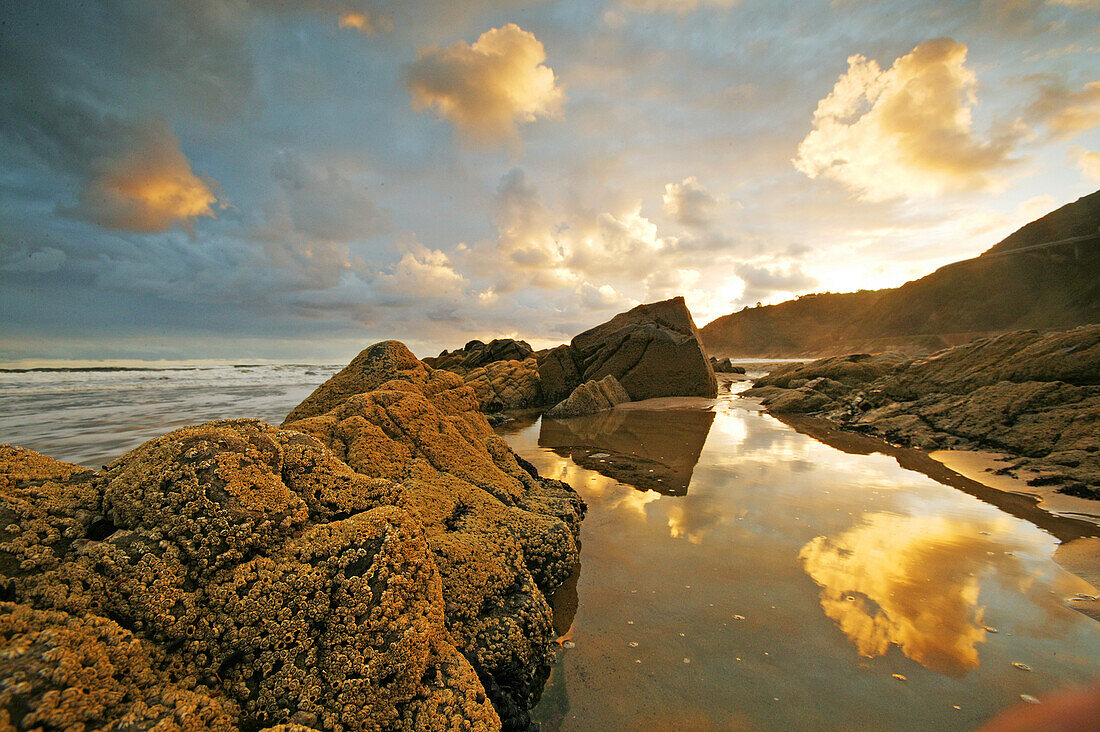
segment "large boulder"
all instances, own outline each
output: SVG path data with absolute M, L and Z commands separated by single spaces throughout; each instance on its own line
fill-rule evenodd
M 401 483 L 407 492 L 406 505 L 423 527 L 442 578 L 446 625 L 459 649 L 473 665 L 506 727 L 523 728 L 527 722 L 527 707 L 535 701 L 548 672 L 553 638 L 552 613 L 547 598 L 570 574 L 579 556 L 576 541 L 584 504 L 567 484 L 540 478 L 520 462 L 479 411 L 479 398 L 460 376 L 419 364 L 409 368 L 411 354 L 391 358 L 403 346 L 391 342 L 370 347 L 356 359 L 361 363 L 378 363 L 371 350 L 380 349 L 395 366 L 392 380 L 350 397 L 325 414 L 285 422 L 283 427 L 311 434 L 360 475 Z
M 567 398 L 550 409 L 545 415 L 554 418 L 561 418 L 591 414 L 609 409 L 618 404 L 630 401 L 630 396 L 614 377 L 609 375 L 598 381 L 589 381 L 577 387 Z
M 698 331 L 682 296 L 665 301 L 637 306 L 605 323 L 575 336 L 570 344 L 582 381 L 598 380 L 608 375 L 615 376 L 634 400 L 668 396 L 689 396 L 714 397 L 718 394 L 716 378 L 699 339 Z
M 290 721 L 322 729 L 416 729 L 445 727 L 455 717 L 477 728 L 497 728 L 499 720 L 474 669 L 457 650 L 445 624 L 441 579 L 419 521 L 403 505 L 407 493 L 397 484 L 356 474 L 313 438 L 249 419 L 184 428 L 144 444 L 98 473 L 80 472 L 31 452 L 7 447 L 0 450 L 0 510 L 4 526 L 0 544 L 0 582 L 10 604 L 0 624 L 20 638 L 21 654 L 0 657 L 0 711 L 27 729 L 42 723 L 142 729 L 256 729 Z M 17 683 L 19 672 L 50 678 L 50 685 Z
M 538 361 L 538 372 L 542 391 L 547 403 L 556 404 L 569 396 L 572 391 L 584 381 L 581 370 L 577 363 L 573 349 L 568 345 L 561 345 L 540 354 Z

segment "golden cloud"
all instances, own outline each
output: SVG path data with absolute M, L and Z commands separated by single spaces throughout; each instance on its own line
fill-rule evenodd
M 546 55 L 543 44 L 531 33 L 512 23 L 483 33 L 471 46 L 461 41 L 446 47 L 434 45 L 419 50 L 417 59 L 407 68 L 406 84 L 412 95 L 412 108 L 418 110 L 432 109 L 442 118 L 449 120 L 472 139 L 482 142 L 493 142 L 515 138 L 517 124 L 531 122 L 540 117 L 557 115 L 565 98 L 552 69 L 545 65 Z
M 348 11 L 340 14 L 338 21 L 339 28 L 355 30 L 365 35 L 372 35 L 379 32 L 387 32 L 393 30 L 392 22 L 376 13 L 369 11 Z
M 1080 147 L 1073 147 L 1070 152 L 1085 176 L 1095 181 L 1100 181 L 1100 152 L 1093 152 Z
M 695 176 L 684 178 L 683 182 L 666 184 L 663 199 L 665 213 L 674 220 L 686 226 L 704 228 L 712 222 L 718 206 L 718 199 L 701 184 Z
M 186 224 L 198 217 L 215 217 L 212 207 L 217 201 L 209 182 L 195 175 L 181 150 L 178 138 L 161 122 L 139 127 L 132 146 L 113 156 L 102 158 L 92 165 L 92 177 L 82 192 L 79 210 L 84 215 L 102 225 L 118 229 L 146 232 L 165 231 L 178 224 Z
M 1036 97 L 1027 108 L 1028 117 L 1045 124 L 1053 135 L 1058 138 L 1067 138 L 1100 125 L 1100 81 L 1095 81 L 1087 84 L 1079 91 L 1072 90 L 1056 79 L 1049 77 L 1040 77 L 1040 86 Z
M 879 200 L 916 194 L 933 194 L 957 190 L 985 190 L 998 188 L 1004 181 L 997 173 L 1015 162 L 1009 157 L 1019 133 L 1009 128 L 988 140 L 979 139 L 972 130 L 972 110 L 975 103 L 976 76 L 965 66 L 967 46 L 950 39 L 938 39 L 919 44 L 912 52 L 897 59 L 892 67 L 883 71 L 877 62 L 856 54 L 848 59 L 849 70 L 841 76 L 831 93 L 820 101 L 814 114 L 813 129 L 799 146 L 795 167 L 812 179 L 822 175 L 839 181 L 857 191 L 865 200 Z
M 937 672 L 958 678 L 980 665 L 976 645 L 984 640 L 983 608 L 978 605 L 980 572 L 988 562 L 1014 562 L 1016 558 L 1004 554 L 1004 537 L 982 535 L 981 531 L 1005 532 L 1002 527 L 943 517 L 871 514 L 862 523 L 834 540 L 819 536 L 805 545 L 799 555 L 806 572 L 822 589 L 820 601 L 825 614 L 836 622 L 864 657 L 882 656 L 895 644 L 908 657 Z

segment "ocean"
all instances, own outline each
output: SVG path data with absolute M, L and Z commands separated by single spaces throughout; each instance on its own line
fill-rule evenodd
M 278 425 L 295 406 L 343 365 L 267 364 L 241 364 L 236 365 L 123 368 L 11 370 L 0 372 L 0 442 L 31 448 L 60 460 L 97 468 L 148 440 L 179 427 L 225 418 L 254 417 Z

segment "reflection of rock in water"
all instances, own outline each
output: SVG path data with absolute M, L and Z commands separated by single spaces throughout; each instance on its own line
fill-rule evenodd
M 547 447 L 581 466 L 642 490 L 653 490 L 666 495 L 685 495 L 714 418 L 713 411 L 699 409 L 657 410 L 631 408 L 613 409 L 592 415 L 559 420 L 543 417 L 538 443 L 540 447 Z
M 554 593 L 551 600 L 553 615 L 553 627 L 558 638 L 571 637 L 570 633 L 577 610 L 579 606 L 578 586 L 582 563 L 578 560 L 571 575 Z M 578 553 L 580 550 L 580 544 L 578 540 Z
M 980 665 L 976 644 L 984 641 L 983 608 L 978 605 L 979 577 L 988 564 L 998 563 L 1002 574 L 1013 574 L 1018 568 L 1002 537 L 983 535 L 981 531 L 999 528 L 975 522 L 936 517 L 875 514 L 865 517 L 864 523 L 833 539 L 821 536 L 804 545 L 799 555 L 809 576 L 822 587 L 821 606 L 828 617 L 835 621 L 864 657 L 883 656 L 894 643 L 905 655 L 933 671 L 958 678 Z

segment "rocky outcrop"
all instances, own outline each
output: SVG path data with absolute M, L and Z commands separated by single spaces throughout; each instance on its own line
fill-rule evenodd
M 479 410 L 478 398 L 459 376 L 421 364 L 400 343 L 386 342 L 367 349 L 357 358 L 365 374 L 374 374 L 373 363 L 395 364 L 396 379 L 348 399 L 324 415 L 284 423 L 284 427 L 315 435 L 358 474 L 400 482 L 408 492 L 407 504 L 423 526 L 442 577 L 447 626 L 462 653 L 473 663 L 490 697 L 508 727 L 524 728 L 528 706 L 535 700 L 547 673 L 553 631 L 546 596 L 569 576 L 577 560 L 576 538 L 584 505 L 565 483 L 538 478 L 518 461 L 505 442 L 494 433 Z
M 453 352 L 444 351 L 438 358 L 424 360 L 430 365 L 460 374 L 477 395 L 482 411 L 491 412 L 556 405 L 587 381 L 597 381 L 613 375 L 633 400 L 665 396 L 717 396 L 717 382 L 683 298 L 677 297 L 666 301 L 639 306 L 575 337 L 569 344 L 533 354 L 526 342 L 500 339 L 485 345 L 476 340 Z
M 717 382 L 701 344 L 693 321 L 682 296 L 665 301 L 639 306 L 573 338 L 570 345 L 582 381 L 598 380 L 608 375 L 615 376 L 633 400 L 667 396 L 692 396 L 713 397 L 717 396 Z
M 424 366 L 397 342 L 370 347 L 298 407 L 285 430 L 254 420 L 230 420 L 183 428 L 146 443 L 96 473 L 18 448 L 0 446 L 0 629 L 6 640 L 0 659 L 0 728 L 254 729 L 282 723 L 321 730 L 525 729 L 528 709 L 545 677 L 553 633 L 546 596 L 569 575 L 577 559 L 576 539 L 584 504 L 567 485 L 539 478 L 492 432 L 460 377 Z
M 1100 326 L 1087 326 L 1068 331 L 1043 334 L 1033 331 L 1019 331 L 968 343 L 924 358 L 908 359 L 898 354 L 844 356 L 784 367 L 757 382 L 745 395 L 760 397 L 771 412 L 817 414 L 849 428 L 878 435 L 898 443 L 926 449 L 971 447 L 995 450 L 1019 456 L 1016 465 L 1041 472 L 1035 479 L 1081 497 L 1100 497 Z
M 599 381 L 589 381 L 577 387 L 567 398 L 550 409 L 545 415 L 554 418 L 561 418 L 592 414 L 609 409 L 618 404 L 630 401 L 630 396 L 613 376 L 607 376 Z
M 496 339 L 487 344 L 477 340 L 470 341 L 461 349 L 443 352 L 437 357 L 424 359 L 423 363 L 434 368 L 450 371 L 463 377 L 466 384 L 472 388 L 477 396 L 480 410 L 490 414 L 503 411 L 538 407 L 546 403 L 541 386 L 536 358 L 530 345 L 524 341 L 509 339 Z
M 434 368 L 449 370 L 459 374 L 500 361 L 524 361 L 534 355 L 534 351 L 526 341 L 511 339 L 495 339 L 487 344 L 479 340 L 472 340 L 461 349 L 441 352 L 438 357 L 422 359 L 425 363 Z
M 481 412 L 492 413 L 507 410 L 523 409 L 541 406 L 545 403 L 536 358 L 529 358 L 523 361 L 496 361 L 466 372 L 464 376 L 465 383 L 472 388 L 477 396 Z
M 719 359 L 712 356 L 709 360 L 712 368 L 715 373 L 722 373 L 745 374 L 746 370 L 744 366 L 734 365 L 730 358 Z

